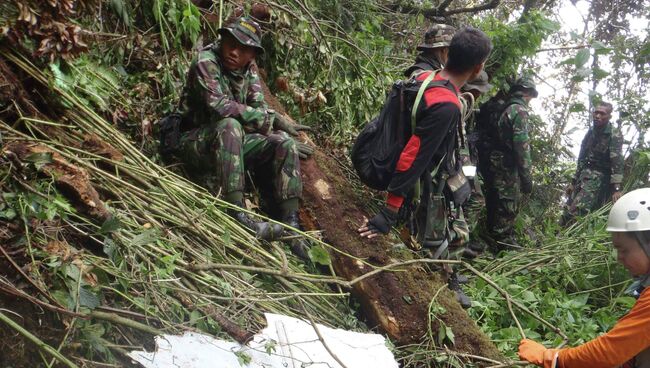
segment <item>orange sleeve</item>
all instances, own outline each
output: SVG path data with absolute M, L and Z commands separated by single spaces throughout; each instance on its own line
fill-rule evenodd
M 646 288 L 630 312 L 618 321 L 616 325 L 607 333 L 593 340 L 575 348 L 562 349 L 559 353 L 559 368 L 610 368 L 620 366 L 650 346 L 650 288 Z

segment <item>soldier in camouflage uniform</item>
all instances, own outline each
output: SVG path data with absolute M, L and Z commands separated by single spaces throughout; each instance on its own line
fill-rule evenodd
M 582 216 L 601 207 L 611 199 L 615 203 L 621 195 L 621 185 L 623 177 L 623 170 L 624 162 L 622 154 L 622 147 L 623 139 L 619 130 L 611 124 L 610 120 L 613 109 L 612 104 L 605 102 L 600 102 L 593 113 L 593 125 L 589 130 L 583 140 L 578 160 L 576 173 L 572 183 L 567 190 L 568 199 L 561 222 L 564 226 L 573 221 L 576 216 Z
M 465 124 L 466 140 L 466 147 L 460 151 L 461 161 L 464 166 L 474 166 L 476 170 L 474 177 L 468 177 L 472 186 L 472 193 L 467 203 L 463 206 L 463 210 L 466 215 L 467 224 L 470 231 L 475 227 L 482 209 L 485 205 L 485 200 L 478 175 L 478 150 L 477 146 L 479 135 L 476 125 L 476 121 L 478 110 L 474 104 L 475 108 L 471 115 Z M 464 85 L 461 89 L 462 92 L 471 93 L 475 102 L 480 96 L 490 90 L 492 86 L 489 82 L 489 78 L 486 72 L 483 70 L 478 77 Z M 483 251 L 484 246 L 479 242 L 475 241 L 470 241 L 463 251 L 463 256 L 470 259 L 476 258 Z
M 538 95 L 534 82 L 529 77 L 524 77 L 517 80 L 510 90 L 508 99 L 505 104 L 505 108 L 498 119 L 490 120 L 490 127 L 480 127 L 489 134 L 486 142 L 481 142 L 480 149 L 480 170 L 484 179 L 484 193 L 486 197 L 487 221 L 488 231 L 492 241 L 491 245 L 495 251 L 501 250 L 507 244 L 516 245 L 514 238 L 514 223 L 518 210 L 521 192 L 528 194 L 532 192 L 531 157 L 528 130 L 528 102 Z
M 428 70 L 439 70 L 443 69 L 444 65 L 447 61 L 450 42 L 456 30 L 453 26 L 442 24 L 434 24 L 425 34 L 423 43 L 418 46 L 416 50 L 420 51 L 413 65 L 408 68 L 404 73 L 404 77 L 411 78 L 423 71 Z
M 272 181 L 273 198 L 280 208 L 282 221 L 294 228 L 299 226 L 297 213 L 302 191 L 299 158 L 299 153 L 311 153 L 309 146 L 298 144 L 289 134 L 295 135 L 308 127 L 292 124 L 266 107 L 254 59 L 258 52 L 263 52 L 260 42 L 261 30 L 257 23 L 247 18 L 238 18 L 219 30 L 221 38 L 219 43 L 205 47 L 191 63 L 182 100 L 183 121 L 179 147 L 176 154 L 184 163 L 190 174 L 215 194 L 220 193 L 224 199 L 239 208 L 243 206 L 243 194 L 245 183 L 245 169 L 251 169 L 265 180 Z M 282 227 L 265 222 L 254 221 L 243 210 L 230 210 L 233 217 L 256 232 L 257 237 L 269 240 L 277 238 L 282 231 Z M 299 244 L 295 250 L 300 257 L 306 257 L 304 244 Z

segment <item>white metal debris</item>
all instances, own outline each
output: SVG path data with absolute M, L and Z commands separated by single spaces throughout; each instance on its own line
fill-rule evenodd
M 295 318 L 274 314 L 265 314 L 268 326 L 246 346 L 233 342 L 218 340 L 206 335 L 188 332 L 181 336 L 165 335 L 156 337 L 156 352 L 132 351 L 129 356 L 146 368 L 168 368 L 172 367 L 193 368 L 213 368 L 217 367 L 232 368 L 342 368 L 326 349 L 310 323 Z M 387 347 L 385 338 L 377 334 L 369 334 L 329 328 L 321 325 L 317 325 L 323 339 L 329 348 L 347 368 L 367 367 L 378 368 L 395 368 L 399 367 L 393 355 Z

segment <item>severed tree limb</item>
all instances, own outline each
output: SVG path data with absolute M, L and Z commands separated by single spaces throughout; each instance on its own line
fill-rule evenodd
M 481 5 L 469 7 L 447 10 L 447 6 L 451 4 L 452 1 L 445 0 L 439 7 L 435 8 L 424 9 L 413 5 L 395 4 L 389 7 L 393 11 L 406 14 L 421 14 L 428 19 L 436 21 L 435 17 L 445 17 L 456 14 L 465 13 L 477 13 L 486 10 L 494 9 L 500 4 L 500 0 L 491 0 Z
M 462 8 L 443 11 L 445 12 L 441 15 L 447 16 L 455 14 L 464 13 L 475 13 L 486 10 L 494 9 L 500 4 L 500 0 L 492 0 L 484 4 L 473 7 Z

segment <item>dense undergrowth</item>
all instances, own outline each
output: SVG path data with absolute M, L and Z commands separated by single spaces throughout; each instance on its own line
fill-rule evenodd
M 333 279 L 289 257 L 281 242 L 265 248 L 223 213 L 226 204 L 179 176 L 161 167 L 153 137 L 147 134 L 158 117 L 175 109 L 192 49 L 214 40 L 219 23 L 236 7 L 230 4 L 201 8 L 186 0 L 144 0 L 133 3 L 117 0 L 103 3 L 102 23 L 93 22 L 93 3 L 87 2 L 78 19 L 94 37 L 87 52 L 50 60 L 48 55 L 30 62 L 24 57 L 40 46 L 26 41 L 12 51 L 4 44 L 1 57 L 11 62 L 23 78 L 36 81 L 43 117 L 30 116 L 25 106 L 6 104 L 0 121 L 3 143 L 15 141 L 46 146 L 66 161 L 89 171 L 98 190 L 109 198 L 105 204 L 110 217 L 93 217 L 74 205 L 57 184 L 57 176 L 42 169 L 58 160 L 51 154 L 32 152 L 19 164 L 5 158 L 0 166 L 0 224 L 19 224 L 11 234 L 0 233 L 13 250 L 25 249 L 21 256 L 38 285 L 34 286 L 47 305 L 74 312 L 64 317 L 66 330 L 53 345 L 74 341 L 82 344 L 64 351 L 71 356 L 107 361 L 120 359 L 121 349 L 137 346 L 138 338 L 120 329 L 120 322 L 103 320 L 100 305 L 109 304 L 156 328 L 145 332 L 198 330 L 224 337 L 231 336 L 228 321 L 246 332 L 260 329 L 262 311 L 313 316 L 319 323 L 366 331 L 348 294 L 327 286 Z M 583 343 L 609 328 L 634 302 L 623 294 L 629 277 L 617 265 L 604 228 L 606 208 L 580 221 L 573 227 L 562 231 L 556 224 L 562 184 L 571 173 L 571 165 L 556 165 L 563 153 L 552 150 L 539 120 L 534 148 L 537 162 L 535 195 L 518 221 L 518 230 L 527 248 L 495 257 L 487 255 L 473 263 L 469 292 L 475 303 L 469 312 L 503 353 L 513 358 L 521 333 L 551 345 Z M 344 148 L 380 107 L 386 90 L 409 63 L 426 19 L 394 13 L 375 1 L 330 1 L 270 3 L 274 22 L 264 25 L 266 54 L 260 61 L 272 89 L 288 108 L 291 115 L 316 128 L 321 147 Z M 472 20 L 460 18 L 457 23 L 471 22 L 490 33 L 498 50 L 487 67 L 495 71 L 495 83 L 500 86 L 557 26 L 535 11 L 519 21 L 509 23 L 495 16 Z M 423 338 L 422 352 L 395 350 L 407 365 L 467 366 L 467 360 L 453 352 L 453 330 L 441 329 Z M 640 150 L 628 169 L 628 189 L 647 183 L 648 153 Z M 121 152 L 123 159 L 68 144 L 85 140 L 95 134 Z M 19 15 L 15 7 L 3 3 L 3 20 L 8 22 Z M 20 289 L 12 280 L 3 278 L 0 287 Z M 524 307 L 510 309 L 505 294 Z M 432 302 L 432 319 L 441 310 Z M 90 321 L 78 315 L 96 313 Z M 45 6 L 36 0 L 31 6 Z

